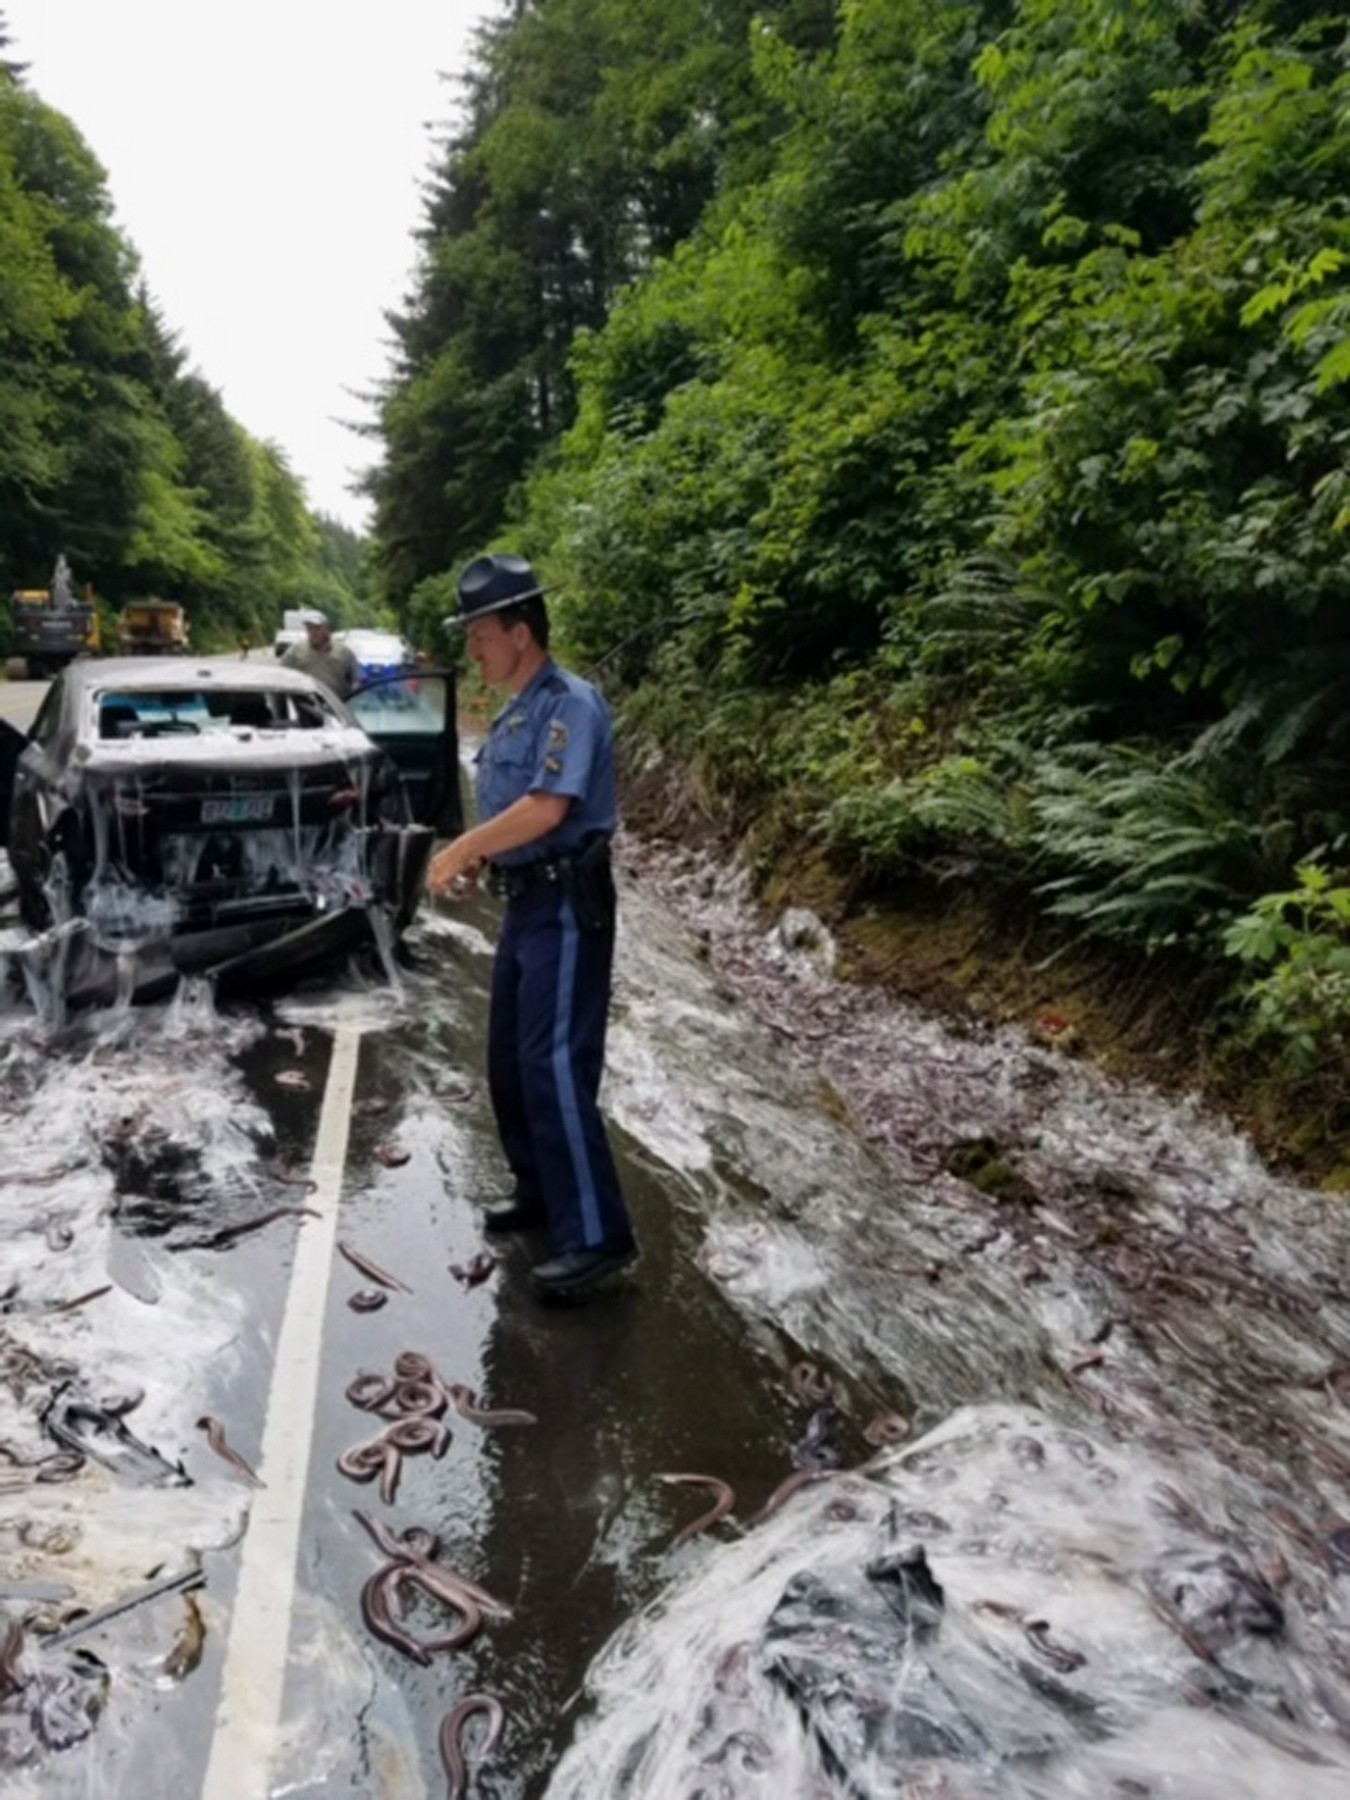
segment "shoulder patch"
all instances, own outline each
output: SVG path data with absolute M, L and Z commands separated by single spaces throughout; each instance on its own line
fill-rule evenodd
M 559 757 L 552 755 L 545 756 L 544 766 L 546 771 L 551 774 L 559 774 L 562 770 L 562 762 Z
M 547 742 L 549 750 L 561 750 L 565 748 L 568 742 L 568 733 L 565 725 L 560 719 L 553 719 L 549 725 Z

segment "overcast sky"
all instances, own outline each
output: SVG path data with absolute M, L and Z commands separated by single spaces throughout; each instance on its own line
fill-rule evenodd
M 71 119 L 106 170 L 116 221 L 139 252 L 147 284 L 195 368 L 222 394 L 228 410 L 253 436 L 277 442 L 305 484 L 311 505 L 360 530 L 367 523 L 367 504 L 346 491 L 353 474 L 372 459 L 375 450 L 338 421 L 369 414 L 354 397 L 387 370 L 383 310 L 400 304 L 414 263 L 420 182 L 431 164 L 432 131 L 450 118 L 455 89 L 437 76 L 462 70 L 473 22 L 500 15 L 498 0 L 64 0 L 0 0 L 15 61 L 28 63 L 28 85 Z

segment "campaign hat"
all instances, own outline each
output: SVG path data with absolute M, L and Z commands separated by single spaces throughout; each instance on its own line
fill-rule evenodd
M 531 564 L 523 557 L 502 553 L 481 556 L 470 563 L 459 577 L 457 592 L 460 610 L 458 618 L 447 620 L 447 624 L 466 625 L 473 619 L 543 595 L 547 590 L 540 584 Z

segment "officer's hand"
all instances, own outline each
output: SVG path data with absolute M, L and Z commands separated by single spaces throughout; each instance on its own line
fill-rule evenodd
M 446 899 L 462 898 L 468 891 L 482 867 L 482 859 L 465 855 L 457 840 L 447 845 L 433 857 L 429 866 L 427 881 L 428 889 L 433 896 Z

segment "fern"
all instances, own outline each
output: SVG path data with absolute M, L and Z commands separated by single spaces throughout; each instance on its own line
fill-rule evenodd
M 833 846 L 858 857 L 868 873 L 898 873 L 919 868 L 936 875 L 951 872 L 951 854 L 958 853 L 967 866 L 971 857 L 1005 865 L 1017 859 L 1024 835 L 1013 796 L 983 762 L 969 756 L 948 756 L 916 776 L 894 781 L 879 790 L 850 792 L 835 801 L 827 816 L 827 835 Z
M 1045 596 L 1025 586 L 1014 564 L 1002 557 L 987 554 L 969 557 L 958 564 L 944 586 L 927 603 L 924 614 L 926 646 L 935 661 L 970 658 L 994 667 L 1006 663 L 1009 644 L 1029 641 L 1050 609 Z
M 1072 759 L 1065 757 L 1042 768 L 1038 790 L 1030 799 L 1031 839 L 1047 876 L 1037 886 L 1053 914 L 1076 921 L 1091 933 L 1141 943 L 1149 950 L 1175 945 L 1213 949 L 1217 932 L 1248 899 L 1260 892 L 1264 873 L 1261 830 L 1236 814 L 1206 779 L 1177 761 L 1167 765 L 1129 749 L 1080 746 Z

